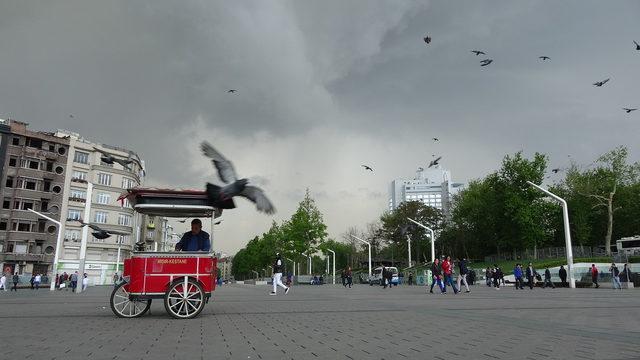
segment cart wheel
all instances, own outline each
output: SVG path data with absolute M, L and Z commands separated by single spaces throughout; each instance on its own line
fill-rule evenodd
M 111 309 L 118 317 L 129 318 L 139 317 L 145 314 L 149 310 L 152 301 L 151 299 L 143 300 L 130 300 L 128 291 L 124 287 L 127 283 L 123 282 L 116 286 L 111 295 L 110 301 Z
M 172 283 L 165 296 L 164 301 L 165 308 L 168 313 L 175 318 L 183 319 L 187 319 L 195 317 L 203 310 L 205 303 L 205 294 L 203 288 L 197 281 L 190 279 L 187 281 L 183 278 Z

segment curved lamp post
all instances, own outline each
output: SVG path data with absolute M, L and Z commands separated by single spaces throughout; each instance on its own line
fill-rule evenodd
M 430 228 L 410 218 L 406 218 L 410 221 L 430 232 L 431 240 L 431 258 L 432 264 L 435 260 L 435 242 L 434 231 Z
M 371 243 L 364 240 L 354 235 L 350 234 L 350 236 L 357 240 L 358 240 L 368 245 L 368 254 L 369 276 L 371 276 L 372 272 L 372 266 L 371 247 Z

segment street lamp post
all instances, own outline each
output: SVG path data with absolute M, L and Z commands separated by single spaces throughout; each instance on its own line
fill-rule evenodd
M 431 240 L 431 258 L 432 264 L 435 260 L 435 242 L 434 231 L 430 228 L 410 218 L 406 218 L 410 221 L 430 232 Z
M 333 285 L 337 284 L 336 283 L 336 271 L 335 266 L 336 268 L 335 256 L 335 252 L 333 250 L 327 249 L 327 251 L 331 252 L 333 257 L 333 265 L 332 269 L 333 273 Z
M 411 262 L 412 264 L 411 257 L 411 239 L 408 234 L 407 236 L 406 234 L 408 245 L 408 267 L 411 267 Z
M 257 271 L 251 270 L 251 272 L 256 274 L 256 281 L 259 277 L 259 273 Z
M 76 293 L 79 294 L 82 292 L 82 287 L 81 283 L 84 276 L 85 270 L 85 266 L 87 245 L 89 230 L 89 226 L 84 226 L 82 232 L 82 236 L 81 243 L 79 261 L 78 280 L 81 285 L 76 287 Z M 85 207 L 83 216 L 85 222 L 90 222 L 90 215 L 92 198 L 93 184 L 89 182 L 87 185 L 87 190 L 85 203 Z
M 58 226 L 58 231 L 55 250 L 54 253 L 53 269 L 52 274 L 50 285 L 50 290 L 53 291 L 55 290 L 55 278 L 57 273 L 57 269 L 59 260 L 59 250 L 61 245 L 62 237 L 62 227 L 61 222 L 53 219 L 32 209 L 27 209 L 30 211 L 54 223 Z
M 350 234 L 350 236 L 368 245 L 368 260 L 369 272 L 369 276 L 371 276 L 372 272 L 372 266 L 371 247 L 371 243 L 364 240 L 354 235 Z
M 572 246 L 570 231 L 570 227 L 568 209 L 567 203 L 564 199 L 533 183 L 527 180 L 527 183 L 542 192 L 551 197 L 560 203 L 562 207 L 563 213 L 563 218 L 565 238 L 566 254 L 569 280 L 569 284 L 570 288 L 575 288 L 575 280 L 574 276 Z

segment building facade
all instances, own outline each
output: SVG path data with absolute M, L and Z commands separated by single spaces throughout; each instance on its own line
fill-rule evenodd
M 65 194 L 64 189 L 65 179 L 68 175 L 69 140 L 57 137 L 52 133 L 30 131 L 27 123 L 12 120 L 0 120 L 0 146 L 1 180 L 0 185 L 3 201 L 0 211 L 0 263 L 5 273 L 17 273 L 21 275 L 40 274 L 51 275 L 58 230 L 58 225 L 30 211 L 34 210 L 57 221 L 63 216 L 62 208 Z
M 417 169 L 415 177 L 412 179 L 401 178 L 391 181 L 388 208 L 390 211 L 394 210 L 402 203 L 408 201 L 418 201 L 441 210 L 447 217 L 450 213 L 452 196 L 458 192 L 464 187 L 464 183 L 455 182 L 451 180 L 451 172 L 441 168 L 439 164 L 434 167 L 427 169 L 421 167 Z
M 127 233 L 132 235 L 114 235 L 106 239 L 97 239 L 88 231 L 85 266 L 85 271 L 88 275 L 90 284 L 110 284 L 115 273 L 121 274 L 123 260 L 134 248 L 141 221 L 141 216 L 134 213 L 133 209 L 127 201 L 119 202 L 118 197 L 127 189 L 142 185 L 145 176 L 144 162 L 139 156 L 130 150 L 108 145 L 96 143 L 83 138 L 79 134 L 64 130 L 58 130 L 54 136 L 69 141 L 69 154 L 66 166 L 68 174 L 64 182 L 64 195 L 61 211 L 64 217 L 63 228 L 64 238 L 59 260 L 58 273 L 78 271 L 83 228 L 77 220 L 93 223 L 106 230 L 113 230 Z M 120 159 L 127 159 L 133 161 L 126 166 L 116 163 L 110 164 L 102 161 L 104 154 Z M 89 206 L 89 219 L 84 218 L 85 206 Z M 91 195 L 87 194 L 89 182 L 93 187 Z

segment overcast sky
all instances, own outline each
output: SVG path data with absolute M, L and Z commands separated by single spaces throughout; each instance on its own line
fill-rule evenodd
M 528 155 L 538 151 L 549 154 L 552 168 L 568 165 L 568 155 L 579 162 L 591 162 L 596 156 L 618 145 L 628 145 L 634 160 L 639 158 L 640 111 L 626 115 L 621 107 L 640 107 L 640 51 L 636 51 L 632 40 L 640 41 L 640 1 L 370 1 L 80 1 L 3 1 L 0 5 L 0 117 L 26 121 L 36 130 L 71 129 L 95 141 L 131 148 L 145 158 L 148 172 L 147 185 L 202 189 L 205 181 L 218 181 L 209 162 L 199 154 L 198 144 L 206 138 L 235 163 L 238 172 L 264 188 L 279 210 L 273 217 L 257 213 L 249 202 L 237 200 L 238 209 L 224 213 L 225 221 L 217 230 L 214 247 L 219 250 L 233 253 L 275 221 L 289 218 L 307 187 L 311 189 L 334 238 L 351 226 L 363 227 L 387 208 L 389 182 L 395 178 L 413 176 L 416 168 L 439 154 L 457 182 L 478 178 L 498 168 L 503 155 L 522 150 Z M 473 49 L 484 50 L 494 63 L 481 68 Z M 591 84 L 607 78 L 612 80 L 600 89 Z M 362 171 L 361 164 L 371 164 L 375 173 Z M 433 37 L 429 46 L 421 40 L 426 35 Z M 542 54 L 552 58 L 545 63 L 538 59 Z

